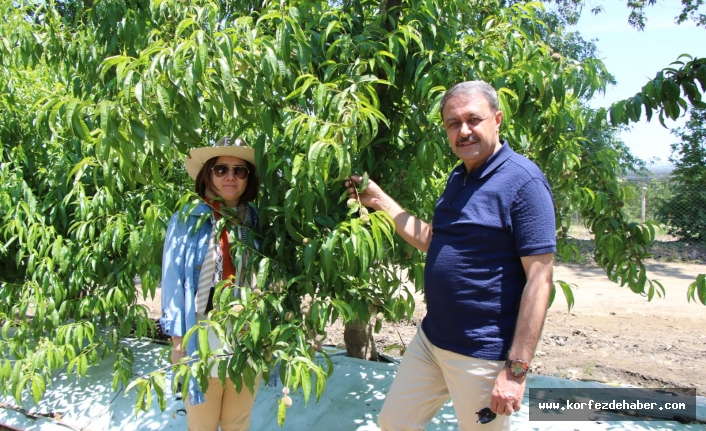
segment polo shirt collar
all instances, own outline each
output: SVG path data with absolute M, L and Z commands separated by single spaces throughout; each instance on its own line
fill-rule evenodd
M 505 162 L 509 158 L 515 153 L 510 147 L 506 140 L 501 140 L 502 144 L 501 148 L 497 152 L 490 156 L 486 162 L 476 169 L 470 172 L 471 176 L 476 179 L 480 179 L 485 177 L 491 173 Z M 462 172 L 466 173 L 465 165 L 461 163 Z

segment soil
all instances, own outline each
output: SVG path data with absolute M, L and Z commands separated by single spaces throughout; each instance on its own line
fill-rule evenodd
M 698 396 L 706 396 L 706 379 L 702 376 L 706 366 L 706 307 L 700 303 L 688 302 L 686 295 L 688 285 L 693 282 L 698 274 L 706 274 L 706 263 L 697 259 L 700 263 L 648 262 L 648 276 L 663 283 L 667 292 L 664 298 L 655 297 L 650 301 L 609 280 L 602 269 L 593 264 L 571 264 L 559 263 L 555 265 L 554 279 L 565 281 L 573 286 L 575 305 L 569 312 L 563 293 L 557 293 L 554 303 L 549 309 L 542 336 L 531 364 L 531 373 L 575 379 L 634 385 L 640 387 L 696 387 Z M 415 334 L 426 312 L 422 294 L 416 294 L 416 310 L 412 319 L 394 324 L 384 324 L 380 332 L 374 335 L 378 351 L 382 353 L 388 346 L 399 345 L 406 346 Z M 328 338 L 323 343 L 344 347 L 342 322 L 338 321 L 327 327 Z M 153 301 L 146 301 L 156 319 L 159 315 L 159 295 Z M 393 349 L 385 353 L 391 356 L 400 356 L 400 349 Z

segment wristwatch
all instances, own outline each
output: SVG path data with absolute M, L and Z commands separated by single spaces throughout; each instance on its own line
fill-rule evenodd
M 522 360 L 518 359 L 513 360 L 507 359 L 505 363 L 505 367 L 509 368 L 512 375 L 516 377 L 524 377 L 528 371 L 529 365 Z

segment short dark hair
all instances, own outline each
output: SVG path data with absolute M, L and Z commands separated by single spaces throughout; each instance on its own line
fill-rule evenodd
M 496 90 L 490 85 L 485 82 L 476 80 L 477 81 L 467 81 L 459 83 L 451 87 L 444 95 L 440 103 L 440 114 L 443 121 L 443 110 L 446 104 L 452 97 L 463 94 L 464 95 L 471 95 L 480 94 L 485 97 L 488 102 L 493 113 L 496 113 L 499 109 L 499 104 Z
M 216 164 L 218 157 L 214 157 L 209 159 L 204 163 L 195 180 L 195 192 L 202 198 L 207 198 L 206 191 L 213 188 L 213 183 L 211 173 L 212 168 Z M 240 199 L 240 203 L 248 203 L 253 201 L 256 199 L 260 182 L 254 165 L 248 161 L 245 161 L 249 172 L 248 177 L 248 183 L 244 192 Z

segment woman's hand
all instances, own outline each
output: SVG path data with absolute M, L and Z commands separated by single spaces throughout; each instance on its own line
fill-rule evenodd
M 186 353 L 182 346 L 183 337 L 172 337 L 172 341 L 171 360 L 172 364 L 178 363 L 182 358 L 186 356 Z

